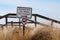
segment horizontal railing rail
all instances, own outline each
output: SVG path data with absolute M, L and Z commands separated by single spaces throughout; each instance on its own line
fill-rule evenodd
M 35 25 L 36 27 L 37 17 L 45 19 L 51 21 L 51 25 L 54 23 L 52 22 L 59 23 L 60 23 L 60 21 L 55 20 L 44 16 L 37 14 L 33 14 L 31 15 L 35 17 L 35 21 L 29 20 L 32 22 L 30 23 L 35 23 Z M 10 13 L 12 14 L 7 14 L 3 16 L 0 16 L 0 19 L 5 18 L 6 18 L 6 25 L 7 23 L 7 18 L 18 18 L 14 12 L 14 14 Z
M 25 26 L 21 25 L 19 25 L 23 22 L 20 22 L 20 18 L 19 17 L 19 22 L 12 22 L 14 21 L 8 22 L 8 18 L 18 18 L 16 14 L 7 14 L 3 16 L 0 16 L 0 19 L 5 18 L 7 20 L 5 22 L 7 23 L 3 25 L 1 25 L 2 30 L 5 25 L 5 27 L 9 26 L 13 27 L 14 26 L 19 26 L 19 28 L 22 26 L 23 26 L 23 35 L 25 31 Z M 40 22 L 37 22 L 37 17 L 45 19 L 51 21 L 51 26 L 52 28 L 54 21 L 56 23 L 60 23 L 60 21 L 55 20 L 41 15 L 36 14 L 32 14 L 33 17 L 34 15 L 34 21 L 32 20 L 27 20 L 30 21 L 26 23 L 35 23 L 35 27 L 38 25 L 36 24 L 41 24 Z M 18 25 L 15 25 L 15 23 L 18 23 Z M 46 26 L 43 24 L 41 25 L 43 25 Z M 9 25 L 8 26 L 8 24 L 9 24 Z

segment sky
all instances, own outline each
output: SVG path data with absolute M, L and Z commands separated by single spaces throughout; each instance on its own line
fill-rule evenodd
M 24 7 L 32 7 L 32 11 L 33 15 L 35 12 L 35 14 L 39 14 L 50 18 L 55 19 L 60 21 L 60 0 L 0 0 L 0 15 L 5 15 L 9 13 L 16 13 L 17 12 L 16 9 L 17 11 L 17 6 Z

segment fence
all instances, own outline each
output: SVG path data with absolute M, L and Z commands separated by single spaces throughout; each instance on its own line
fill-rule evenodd
M 20 18 L 19 18 L 19 22 L 12 22 L 14 21 L 8 22 L 8 18 L 18 18 L 16 15 L 17 14 L 7 14 L 3 16 L 0 16 L 0 19 L 5 18 L 5 20 L 6 20 L 4 25 L 2 24 L 1 23 L 2 30 L 5 25 L 7 28 L 7 24 L 10 23 L 12 25 L 9 25 L 13 27 L 14 26 L 19 26 L 19 27 L 23 25 L 20 25 L 22 22 L 20 22 Z M 40 22 L 37 22 L 37 17 L 45 19 L 51 21 L 51 26 L 55 23 L 53 22 L 58 23 L 60 23 L 60 21 L 55 20 L 41 15 L 36 14 L 32 14 L 33 17 L 34 15 L 34 20 L 27 20 L 31 22 L 26 22 L 28 23 L 34 23 L 36 28 L 36 24 L 40 24 Z M 19 25 L 14 25 L 14 23 L 18 23 Z M 24 31 L 25 27 L 22 28 L 24 28 L 23 31 L 23 35 L 24 33 L 25 29 Z
M 34 22 L 33 20 L 28 20 L 31 21 L 26 23 L 35 23 L 35 28 L 37 23 L 38 24 L 41 22 L 37 22 L 37 17 L 45 19 L 51 21 L 51 26 L 55 23 L 53 22 L 58 23 L 60 23 L 60 21 L 55 20 L 44 16 L 37 14 L 32 14 L 33 17 L 34 15 L 35 20 L 34 18 Z M 0 19 L 5 18 L 6 21 L 5 22 L 6 24 L 4 25 L 7 25 L 7 23 L 12 23 L 10 24 L 17 23 L 22 23 L 20 22 L 8 22 L 8 18 L 18 18 L 15 13 L 10 13 L 12 14 L 7 14 L 3 16 L 0 16 Z M 20 19 L 19 18 L 19 20 L 20 20 Z M 13 25 L 12 24 L 12 26 L 13 26 Z

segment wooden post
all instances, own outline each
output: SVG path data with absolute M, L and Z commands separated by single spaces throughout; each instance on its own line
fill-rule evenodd
M 53 21 L 51 21 L 51 28 L 53 25 Z
M 23 37 L 25 34 L 25 25 L 23 23 Z
M 36 15 L 35 17 L 35 26 L 36 28 L 36 23 L 37 21 L 36 18 L 37 20 Z
M 6 28 L 7 26 L 7 20 L 8 20 L 6 16 L 5 20 L 6 18 Z
M 2 31 L 3 29 L 3 25 L 1 25 Z
M 20 17 L 19 19 L 19 30 L 20 28 Z
M 13 28 L 13 21 L 11 21 L 11 25 Z

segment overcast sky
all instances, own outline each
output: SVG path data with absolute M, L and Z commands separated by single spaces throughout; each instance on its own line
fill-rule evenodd
M 4 15 L 8 13 L 16 13 L 17 6 L 19 6 L 24 7 L 22 6 L 27 7 L 32 7 L 33 11 L 32 12 L 37 14 L 44 15 L 44 16 L 52 18 L 60 21 L 60 0 L 0 0 L 0 15 Z

